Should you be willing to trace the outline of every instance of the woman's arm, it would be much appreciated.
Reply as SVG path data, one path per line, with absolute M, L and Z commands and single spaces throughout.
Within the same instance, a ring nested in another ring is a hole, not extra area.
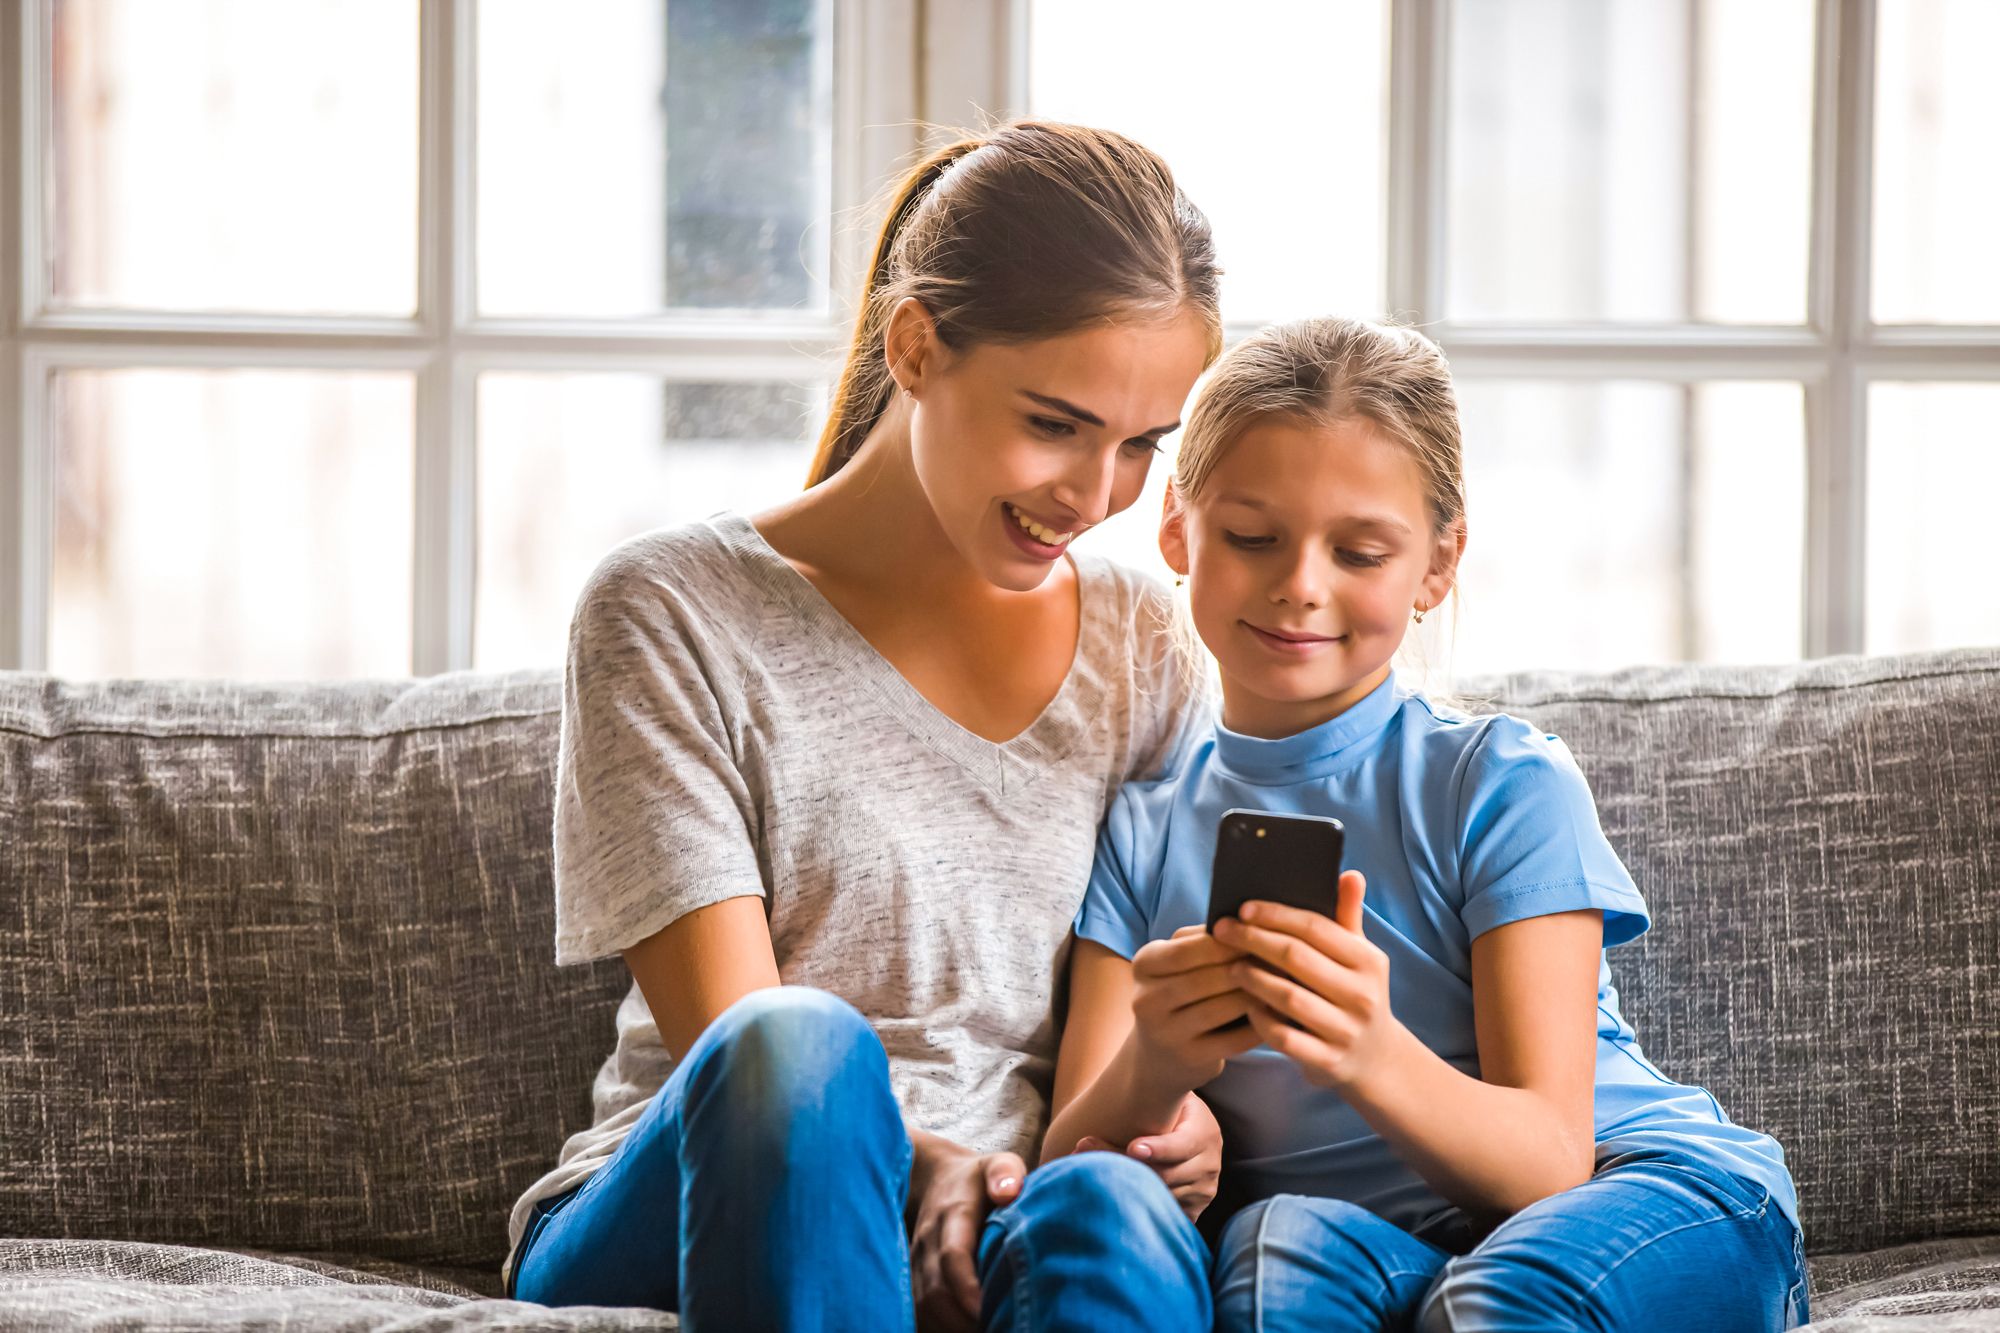
M 740 896 L 698 908 L 621 952 L 657 1024 L 663 1045 L 676 1062 L 683 1058 L 706 1027 L 745 994 L 781 985 L 761 896 Z

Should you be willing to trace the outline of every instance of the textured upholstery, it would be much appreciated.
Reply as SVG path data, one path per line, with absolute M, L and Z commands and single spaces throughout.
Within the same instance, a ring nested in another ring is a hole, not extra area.
M 560 681 L 553 671 L 356 683 L 76 682 L 0 672 L 0 1238 L 0 1322 L 167 1327 L 226 1319 L 248 1326 L 415 1327 L 463 1316 L 521 1327 L 672 1327 L 642 1311 L 552 1311 L 494 1300 L 509 1205 L 589 1116 L 589 1089 L 628 978 L 618 961 L 554 968 L 549 829 Z M 1592 784 L 1606 829 L 1654 909 L 1653 931 L 1610 955 L 1624 1006 L 1650 1056 L 1671 1075 L 1709 1087 L 1732 1117 L 1781 1139 L 1798 1182 L 1814 1266 L 1815 1314 L 1830 1327 L 2000 1327 L 2000 955 L 2000 648 L 1764 668 L 1690 667 L 1486 679 L 1466 689 L 1565 737 Z

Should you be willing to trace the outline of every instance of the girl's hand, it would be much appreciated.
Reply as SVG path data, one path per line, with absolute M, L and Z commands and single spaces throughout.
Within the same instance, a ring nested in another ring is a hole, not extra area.
M 1191 1092 L 1184 1099 L 1174 1126 L 1165 1133 L 1133 1139 L 1123 1151 L 1130 1156 L 1151 1166 L 1168 1186 L 1190 1220 L 1196 1220 L 1214 1198 L 1218 1185 L 1222 1143 L 1221 1130 L 1205 1100 Z M 1088 1136 L 1078 1142 L 1076 1151 L 1117 1151 L 1115 1144 Z
M 1389 956 L 1366 939 L 1361 928 L 1365 877 L 1353 869 L 1340 875 L 1335 918 L 1262 900 L 1244 904 L 1240 920 L 1226 919 L 1217 924 L 1217 938 L 1249 955 L 1231 965 L 1233 982 L 1258 1002 L 1250 1011 L 1250 1021 L 1264 1044 L 1294 1060 L 1311 1083 L 1339 1090 L 1365 1085 L 1382 1067 L 1402 1027 L 1389 1008 Z
M 1020 1156 L 1012 1153 L 978 1154 L 934 1135 L 913 1135 L 913 1160 L 906 1223 L 909 1233 L 912 1288 L 918 1327 L 943 1333 L 972 1333 L 977 1329 L 982 1295 L 976 1268 L 977 1244 L 988 1212 L 1018 1198 L 1026 1169 Z
M 1179 929 L 1170 939 L 1149 942 L 1132 957 L 1134 1039 L 1140 1067 L 1149 1082 L 1170 1083 L 1182 1091 L 1200 1087 L 1220 1074 L 1226 1059 L 1256 1047 L 1260 1036 L 1249 1025 L 1223 1030 L 1256 1007 L 1239 983 L 1235 969 L 1243 951 L 1211 936 L 1202 926 L 1192 925 Z

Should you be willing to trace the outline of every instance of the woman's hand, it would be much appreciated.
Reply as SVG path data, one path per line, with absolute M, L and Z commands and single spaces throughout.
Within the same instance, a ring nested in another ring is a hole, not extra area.
M 1017 1198 L 1026 1172 L 1023 1160 L 1014 1153 L 979 1154 L 931 1134 L 912 1132 L 913 1156 L 906 1224 L 909 1233 L 912 1290 L 919 1329 L 941 1333 L 969 1333 L 978 1327 L 981 1293 L 976 1264 L 977 1245 L 988 1212 Z
M 1220 1074 L 1227 1059 L 1257 1046 L 1259 1034 L 1248 1025 L 1229 1027 L 1256 1007 L 1237 979 L 1242 950 L 1208 933 L 1202 926 L 1181 927 L 1170 939 L 1150 941 L 1132 957 L 1134 1040 L 1142 1076 L 1183 1089 L 1198 1088 Z
M 1262 900 L 1244 904 L 1239 919 L 1218 922 L 1217 938 L 1248 955 L 1231 965 L 1232 981 L 1257 1002 L 1250 1011 L 1250 1021 L 1264 1044 L 1294 1060 L 1311 1083 L 1339 1090 L 1363 1086 L 1381 1069 L 1402 1030 L 1389 1005 L 1389 956 L 1366 939 L 1361 928 L 1365 877 L 1352 869 L 1340 875 L 1335 918 Z
M 1136 1138 L 1125 1147 L 1124 1153 L 1154 1168 L 1191 1220 L 1196 1220 L 1216 1195 L 1223 1142 L 1220 1128 L 1205 1100 L 1191 1092 L 1185 1097 L 1174 1125 L 1166 1133 Z M 1118 1151 L 1115 1144 L 1089 1136 L 1079 1141 L 1076 1151 Z

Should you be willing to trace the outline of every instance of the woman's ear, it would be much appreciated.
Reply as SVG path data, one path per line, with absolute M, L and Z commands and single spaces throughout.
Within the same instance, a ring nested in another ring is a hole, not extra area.
M 1430 565 L 1422 584 L 1426 608 L 1437 607 L 1456 585 L 1456 574 L 1467 540 L 1465 523 L 1461 517 L 1436 537 L 1432 550 Z
M 1170 479 L 1164 497 L 1159 540 L 1159 547 L 1170 568 L 1177 574 L 1185 577 L 1190 570 L 1186 537 L 1187 509 L 1180 499 L 1174 483 Z
M 926 375 L 936 373 L 939 352 L 942 346 L 931 314 L 921 301 L 914 297 L 904 297 L 892 307 L 886 323 L 884 335 L 884 356 L 891 378 L 903 392 L 915 397 L 919 395 Z

